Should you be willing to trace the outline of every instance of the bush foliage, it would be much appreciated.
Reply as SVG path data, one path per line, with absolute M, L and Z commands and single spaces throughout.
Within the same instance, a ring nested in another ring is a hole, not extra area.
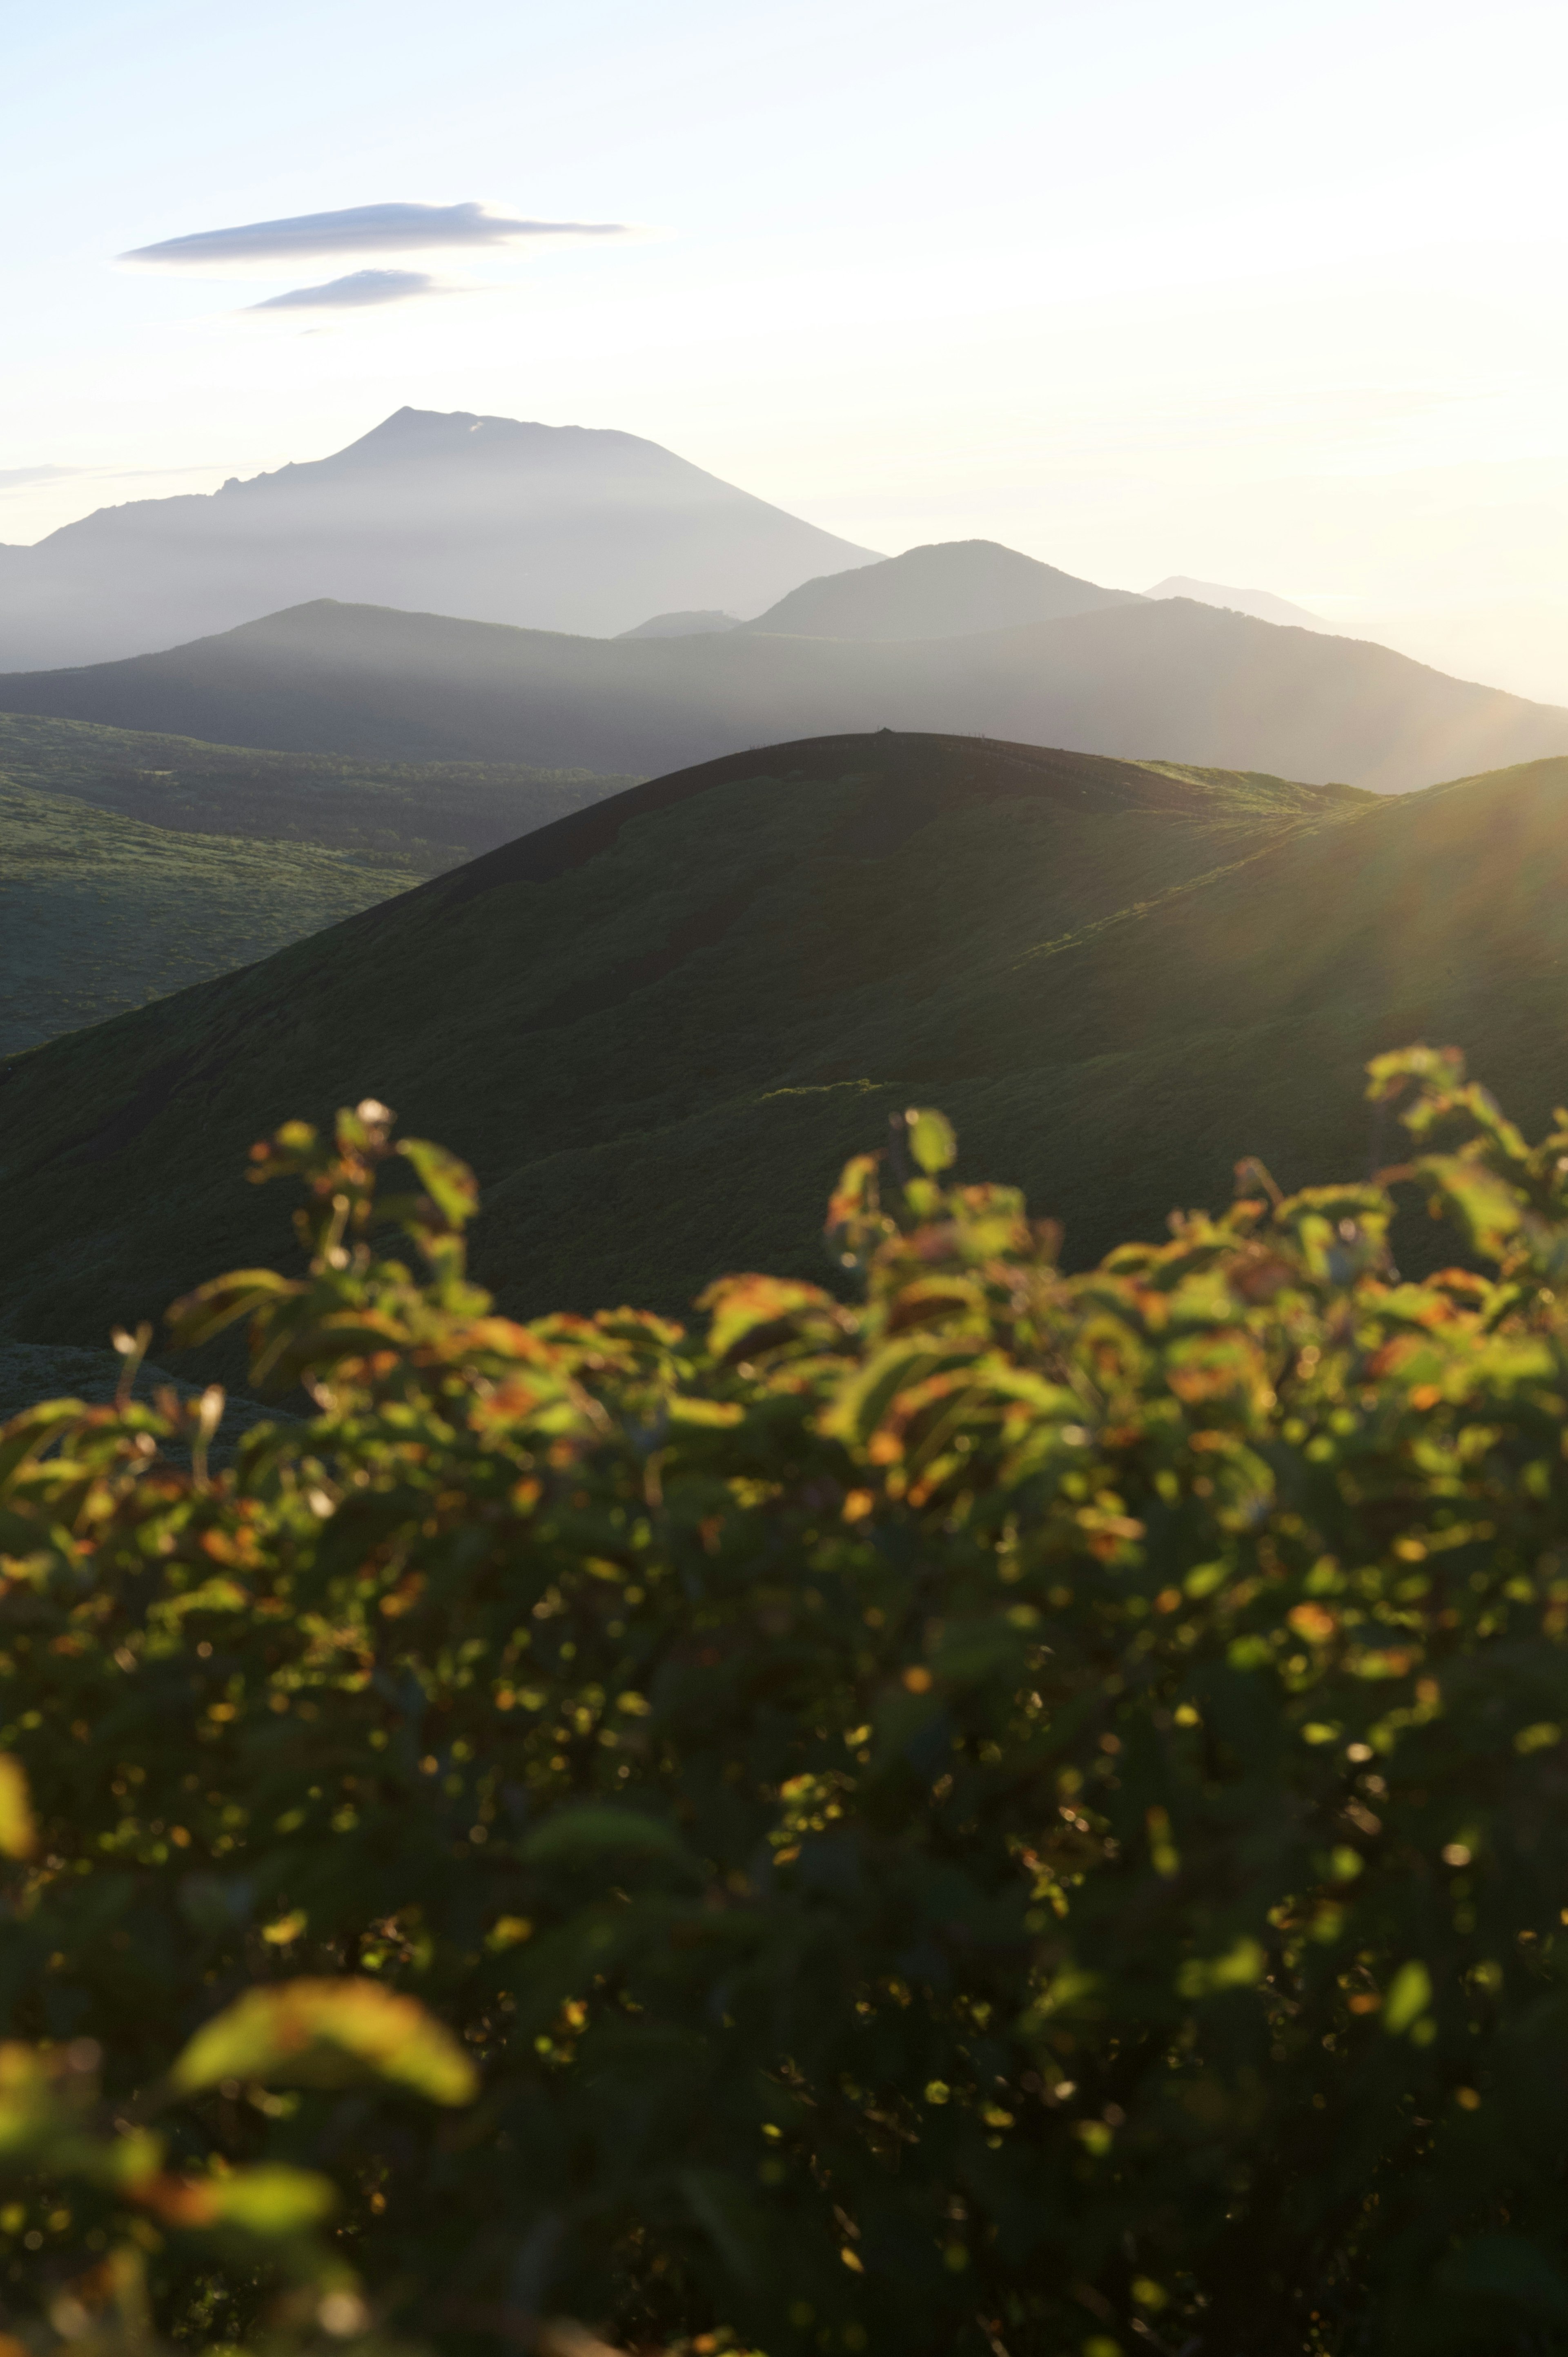
M 297 2349 L 302 2341 L 352 2337 L 367 2353 L 371 2318 L 356 2276 L 322 2229 L 339 2206 L 339 2189 L 321 2171 L 264 2161 L 235 2167 L 219 2151 L 199 2161 L 148 2123 L 193 2097 L 236 2097 L 286 2116 L 289 2103 L 271 2093 L 280 2085 L 390 2082 L 452 2104 L 474 2096 L 474 2067 L 451 2035 L 412 2001 L 371 1982 L 338 1979 L 257 1987 L 204 2025 L 166 2073 L 130 2099 L 106 2103 L 97 2079 L 102 2054 L 95 2041 L 80 2038 L 37 2048 L 11 2040 L 0 2045 L 0 2178 L 23 2197 L 0 2213 L 8 2240 L 25 2255 L 53 2245 L 49 2259 L 20 2269 L 44 2295 L 43 2311 L 21 2325 L 31 2345 L 68 2345 L 82 2357 L 158 2349 L 146 2262 L 173 2243 L 186 2274 L 208 2274 L 208 2299 L 186 2303 L 184 2340 L 224 2301 L 224 2287 L 242 2287 L 252 2311 L 263 2305 L 272 2339 Z M 7 1854 L 30 1855 L 31 1838 L 6 1842 Z
M 103 2119 L 134 2127 L 151 2089 L 181 2093 L 166 2175 L 326 2169 L 342 2190 L 327 2244 L 376 2327 L 455 2350 L 527 2345 L 566 2314 L 623 2343 L 941 2357 L 1568 2350 L 1563 2069 L 1568 2051 L 1568 1114 L 1530 1147 L 1448 1053 L 1412 1050 L 1372 1066 L 1371 1093 L 1402 1102 L 1412 1159 L 1377 1180 L 1286 1198 L 1248 1164 L 1234 1204 L 1069 1276 L 1014 1191 L 951 1183 L 947 1124 L 918 1113 L 843 1174 L 829 1230 L 852 1306 L 811 1285 L 742 1275 L 712 1288 L 697 1331 L 632 1311 L 512 1323 L 464 1277 L 469 1174 L 368 1101 L 325 1138 L 294 1124 L 255 1152 L 253 1176 L 303 1180 L 308 1275 L 231 1275 L 171 1312 L 179 1340 L 248 1318 L 257 1380 L 306 1385 L 315 1417 L 252 1431 L 220 1470 L 206 1448 L 220 1402 L 41 1405 L 0 1433 L 0 1740 L 14 1762 L 0 2001 L 0 2160 L 23 2189 L 4 2213 L 7 2328 L 41 2347 L 110 2295 L 46 2152 L 5 2140 L 17 2086 L 104 2057 Z M 285 2266 L 144 2218 L 137 2244 L 153 2324 L 187 2344 L 306 2331 Z M 412 1996 L 402 2036 L 449 2074 L 386 2061 L 274 2094 L 257 2008 L 331 2004 Z M 1473 1265 L 1402 1282 L 1387 1242 L 1398 1189 L 1412 1187 L 1463 1233 Z M 231 2040 L 221 2077 L 172 2062 Z M 421 1191 L 376 1199 L 392 1153 Z M 424 1271 L 381 1254 L 401 1223 Z

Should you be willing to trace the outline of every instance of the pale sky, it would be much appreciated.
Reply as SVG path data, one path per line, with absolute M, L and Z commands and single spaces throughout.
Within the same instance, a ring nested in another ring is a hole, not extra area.
M 1172 573 L 1270 590 L 1461 673 L 1568 704 L 1568 9 L 1530 0 L 471 0 L 448 10 L 394 0 L 273 0 L 254 10 L 183 0 L 85 0 L 50 11 L 6 0 L 5 305 L 0 541 L 27 542 L 101 504 L 216 484 L 340 447 L 403 404 L 634 431 L 825 527 L 887 553 L 927 540 L 985 535 L 1104 583 L 1140 589 Z M 631 234 L 475 234 L 414 248 L 393 216 L 374 247 L 281 254 L 252 238 L 166 267 L 115 262 L 126 250 L 325 212 L 392 206 L 478 207 L 480 221 L 628 225 Z M 348 277 L 356 302 L 278 302 Z

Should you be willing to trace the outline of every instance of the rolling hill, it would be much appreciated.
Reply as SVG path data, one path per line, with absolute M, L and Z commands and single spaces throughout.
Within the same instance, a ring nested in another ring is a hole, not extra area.
M 414 769 L 218 747 L 58 720 L 0 716 L 0 1055 L 30 1046 L 254 960 L 469 857 L 634 782 L 631 779 L 456 764 Z
M 38 1044 L 257 959 L 407 888 L 411 875 L 313 845 L 174 833 L 0 777 L 0 1056 Z
M 1568 1049 L 1568 759 L 1549 760 L 1391 800 L 1234 773 L 1135 765 L 987 741 L 876 735 L 782 746 L 647 782 L 246 968 L 9 1062 L 0 1074 L 0 1200 L 15 1251 L 0 1294 L 0 1336 L 91 1347 L 113 1319 L 149 1314 L 198 1277 L 289 1251 L 288 1204 L 243 1184 L 244 1150 L 266 1128 L 372 1092 L 474 1162 L 486 1190 L 476 1265 L 514 1310 L 633 1299 L 677 1310 L 720 1268 L 754 1265 L 823 1274 L 816 1233 L 825 1190 L 846 1154 L 876 1142 L 888 1108 L 941 1103 L 959 1124 L 964 1171 L 1024 1183 L 1036 1210 L 1062 1215 L 1079 1264 L 1129 1232 L 1157 1233 L 1171 1204 L 1224 1200 L 1237 1153 L 1261 1151 L 1287 1186 L 1346 1174 L 1380 1157 L 1359 1095 L 1363 1058 L 1412 1037 L 1458 1041 L 1527 1121 L 1562 1096 Z
M 993 542 L 976 540 L 917 546 L 895 557 L 803 583 L 744 628 L 753 632 L 869 640 L 916 640 L 979 634 L 1137 602 L 1134 593 L 1111 589 L 1082 580 Z
M 657 609 L 714 608 L 756 612 L 808 576 L 865 562 L 873 554 L 795 518 L 642 438 L 624 433 L 403 408 L 335 455 L 226 485 L 216 493 L 128 502 L 64 526 L 33 547 L 0 550 L 0 669 L 88 663 L 155 649 L 324 595 L 574 632 L 616 632 Z
M 1187 600 L 1138 601 L 981 635 L 899 642 L 795 637 L 740 630 L 681 638 L 600 640 L 320 601 L 160 654 L 70 671 L 0 676 L 0 709 L 292 751 L 335 752 L 368 760 L 519 762 L 646 774 L 795 737 L 878 729 L 987 735 L 1132 759 L 1167 759 L 1394 791 L 1568 750 L 1568 712 L 1454 680 L 1378 646 L 1269 624 Z
M 412 764 L 264 750 L 70 720 L 0 713 L 0 779 L 178 832 L 307 844 L 360 856 L 413 876 L 433 874 L 638 781 L 633 774 L 600 775 L 578 768 L 545 769 L 517 763 L 447 762 Z

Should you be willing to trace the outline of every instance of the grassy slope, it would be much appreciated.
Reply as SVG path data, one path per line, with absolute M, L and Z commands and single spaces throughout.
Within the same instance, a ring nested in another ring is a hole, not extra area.
M 0 1054 L 13 1052 L 249 963 L 503 842 L 626 787 L 631 779 L 457 763 L 421 767 L 252 750 L 44 717 L 0 715 Z
M 1568 752 L 1568 713 L 1454 680 L 1377 646 L 1267 624 L 1180 599 L 1131 604 L 1005 630 L 918 643 L 868 643 L 736 631 L 682 639 L 600 640 L 320 601 L 166 653 L 79 671 L 0 677 L 0 705 L 132 727 L 176 729 L 218 741 L 345 752 L 373 759 L 528 759 L 648 772 L 803 734 L 876 729 L 961 731 L 1143 758 L 1169 758 L 1402 791 L 1446 775 Z
M 520 1307 L 632 1295 L 679 1306 L 715 1269 L 746 1260 L 817 1266 L 813 1232 L 837 1162 L 879 1131 L 883 1104 L 923 1095 L 947 1101 L 965 1125 L 972 1166 L 1019 1177 L 1077 1220 L 1090 1246 L 1150 1209 L 1125 1130 L 1112 1146 L 1112 1170 L 1058 1116 L 1065 1092 L 1095 1101 L 1079 1063 L 1129 1053 L 1115 1002 L 1141 986 L 1143 938 L 1303 829 L 1348 837 L 1366 798 L 1252 778 L 1152 769 L 962 740 L 860 738 L 785 748 L 645 786 L 499 851 L 255 966 L 12 1063 L 0 1085 L 0 1202 L 27 1248 L 4 1303 L 5 1329 L 54 1341 L 98 1341 L 109 1319 L 151 1314 L 195 1278 L 287 1246 L 285 1206 L 242 1184 L 244 1148 L 264 1127 L 373 1092 L 476 1162 L 489 1197 L 479 1263 Z M 1194 1181 L 1212 1177 L 1215 1141 L 1202 1136 Z M 1174 1172 L 1155 1182 L 1156 1209 L 1167 1203 Z
M 413 879 L 406 869 L 381 866 L 315 845 L 174 833 L 0 778 L 0 1053 L 14 1053 L 257 960 L 407 888 Z
M 316 844 L 427 876 L 635 782 L 634 777 L 513 763 L 371 761 L 335 755 L 263 750 L 65 718 L 0 713 L 0 779 L 81 800 L 155 826 L 196 833 Z

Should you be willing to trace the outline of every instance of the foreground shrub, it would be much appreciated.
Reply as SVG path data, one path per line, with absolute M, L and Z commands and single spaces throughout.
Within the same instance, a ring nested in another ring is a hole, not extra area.
M 483 2093 L 444 2126 L 389 2086 L 200 2112 L 191 2165 L 328 2165 L 349 2192 L 337 2244 L 398 2330 L 455 2348 L 525 2344 L 562 2312 L 628 2341 L 876 2353 L 1567 2351 L 1568 1666 L 1568 1120 L 1530 1149 L 1453 1058 L 1418 1049 L 1373 1066 L 1373 1093 L 1404 1098 L 1416 1157 L 1402 1173 L 1285 1199 L 1251 1165 L 1233 1207 L 1070 1277 L 1009 1189 L 950 1185 L 946 1124 L 912 1114 L 883 1159 L 851 1164 L 830 1213 L 834 1252 L 863 1300 L 753 1275 L 714 1286 L 700 1335 L 633 1311 L 512 1324 L 463 1278 L 467 1172 L 417 1140 L 395 1148 L 424 1192 L 374 1207 L 392 1116 L 367 1103 L 324 1140 L 297 1124 L 258 1150 L 254 1175 L 304 1179 L 309 1276 L 231 1275 L 177 1308 L 177 1340 L 249 1318 L 257 1380 L 305 1383 L 317 1415 L 248 1436 L 232 1468 L 210 1472 L 204 1446 L 220 1404 L 39 1407 L 0 1434 L 0 1738 L 30 1781 L 39 1846 L 14 1873 L 0 1964 L 2 2019 L 14 2037 L 101 2046 L 118 2096 L 148 2086 L 199 2024 L 254 1981 L 352 1974 L 416 1996 L 464 2042 Z M 245 2287 L 167 2244 L 149 2273 L 163 2330 L 229 2338 L 249 2328 Z M 1394 1188 L 1409 1182 L 1460 1229 L 1477 1266 L 1402 1283 L 1388 1254 Z M 413 1236 L 427 1276 L 374 1254 L 386 1220 Z M 23 2312 L 44 2257 L 14 2251 L 3 2296 Z
M 208 2301 L 187 2306 L 185 2335 L 237 2307 L 279 2352 L 350 2341 L 357 2357 L 383 2357 L 357 2277 L 322 2233 L 339 2203 L 339 2190 L 322 2173 L 278 2164 L 233 2167 L 218 2152 L 193 2167 L 161 2123 L 191 2103 L 289 2111 L 271 2092 L 281 2085 L 392 2082 L 451 2104 L 475 2093 L 473 2069 L 454 2040 L 413 2002 L 368 1981 L 289 1982 L 252 1991 L 205 2025 L 166 2072 L 123 2109 L 101 2100 L 98 2045 L 83 2038 L 39 2048 L 0 2041 L 0 2179 L 5 2233 L 22 2253 L 48 2252 L 29 2268 L 34 2311 L 13 2317 L 31 2352 L 70 2351 L 84 2357 L 156 2357 L 158 2343 L 148 2283 L 148 2255 L 163 2255 L 171 2242 L 185 2269 L 208 2276 Z M 32 1842 L 0 1836 L 7 1855 L 27 1854 Z M 6 1794 L 14 1800 L 15 1766 L 5 1762 Z

